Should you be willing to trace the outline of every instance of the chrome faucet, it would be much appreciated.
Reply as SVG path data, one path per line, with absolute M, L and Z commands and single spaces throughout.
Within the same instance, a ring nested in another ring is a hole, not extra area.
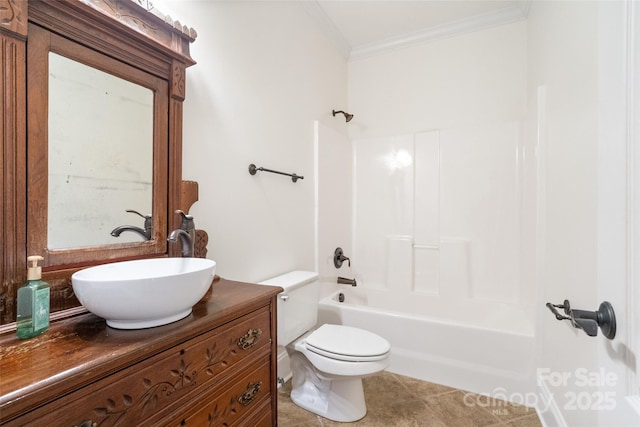
M 113 237 L 119 237 L 122 232 L 129 231 L 134 232 L 139 234 L 146 240 L 151 240 L 153 232 L 153 223 L 151 215 L 143 215 L 134 210 L 128 209 L 125 212 L 134 213 L 141 217 L 145 219 L 144 228 L 139 227 L 130 225 L 123 225 L 117 227 L 110 232 Z
M 182 210 L 177 210 L 174 212 L 182 216 L 181 227 L 172 231 L 167 239 L 170 242 L 175 242 L 180 239 L 182 247 L 182 257 L 193 257 L 194 253 L 195 237 L 195 227 L 193 219 L 193 216 L 185 214 Z

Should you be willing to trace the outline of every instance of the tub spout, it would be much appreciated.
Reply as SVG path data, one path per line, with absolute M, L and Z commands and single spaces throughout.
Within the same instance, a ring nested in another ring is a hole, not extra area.
M 337 279 L 337 283 L 340 284 L 345 284 L 353 286 L 353 287 L 357 286 L 356 279 L 350 279 L 342 277 L 338 277 Z

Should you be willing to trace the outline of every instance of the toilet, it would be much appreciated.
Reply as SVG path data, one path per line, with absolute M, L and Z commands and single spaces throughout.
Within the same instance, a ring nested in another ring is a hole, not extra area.
M 292 383 L 291 400 L 304 409 L 336 422 L 354 422 L 365 416 L 367 411 L 361 378 L 381 372 L 389 365 L 390 345 L 384 338 L 363 329 L 340 325 L 325 324 L 316 328 L 320 287 L 317 272 L 294 271 L 259 283 L 265 285 L 280 286 L 285 290 L 278 295 L 277 311 L 278 355 L 278 381 L 280 385 L 291 379 Z

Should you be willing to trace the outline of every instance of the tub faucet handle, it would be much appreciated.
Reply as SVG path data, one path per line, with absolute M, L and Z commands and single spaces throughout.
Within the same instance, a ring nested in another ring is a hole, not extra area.
M 350 266 L 350 259 L 344 255 L 342 248 L 338 247 L 334 252 L 334 265 L 337 269 L 341 268 L 344 261 L 347 261 L 349 268 Z

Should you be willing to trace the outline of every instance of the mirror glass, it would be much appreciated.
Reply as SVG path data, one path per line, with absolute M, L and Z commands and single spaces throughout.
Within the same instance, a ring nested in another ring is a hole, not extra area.
M 153 169 L 154 95 L 152 90 L 49 51 L 48 142 L 48 208 L 47 245 L 50 250 L 144 241 L 145 237 L 133 232 L 124 232 L 117 238 L 110 234 L 116 227 L 127 224 L 144 228 L 144 219 L 126 210 L 134 210 L 143 215 L 151 215 L 153 198 Z

